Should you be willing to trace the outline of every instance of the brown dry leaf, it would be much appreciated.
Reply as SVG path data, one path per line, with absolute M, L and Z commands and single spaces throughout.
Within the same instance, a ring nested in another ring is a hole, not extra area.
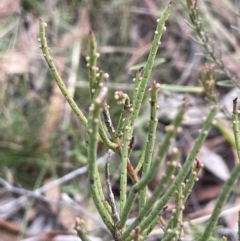
M 54 201 L 58 201 L 60 200 L 61 190 L 60 186 L 56 186 L 48 190 L 44 193 L 47 198 Z M 50 204 L 50 209 L 51 209 L 53 213 L 57 213 L 58 211 L 58 207 L 56 205 L 52 204 Z M 47 179 L 44 181 L 44 185 L 45 185 L 51 182 L 53 180 L 49 179 Z

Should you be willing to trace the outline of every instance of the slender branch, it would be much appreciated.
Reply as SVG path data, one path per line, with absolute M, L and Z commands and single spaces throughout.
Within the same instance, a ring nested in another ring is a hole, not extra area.
M 68 90 L 65 85 L 57 70 L 57 69 L 49 53 L 49 48 L 48 46 L 46 37 L 45 32 L 46 23 L 45 23 L 40 19 L 39 18 L 40 37 L 38 40 L 39 40 L 41 44 L 40 47 L 42 51 L 44 57 L 56 82 L 65 98 L 66 99 L 73 110 L 74 112 L 85 127 L 86 127 L 87 123 L 87 119 L 86 118 L 83 114 L 81 110 L 80 110 L 75 102 L 69 93 Z
M 240 112 L 237 108 L 237 99 L 236 97 L 233 101 L 233 127 L 235 142 L 235 144 L 238 156 L 238 164 L 240 161 L 240 139 L 239 124 L 238 115 Z
M 90 90 L 90 99 L 92 100 L 97 87 L 96 84 L 96 76 L 98 68 L 97 65 L 97 58 L 98 56 L 96 51 L 97 47 L 97 43 L 96 42 L 95 37 L 92 31 L 90 31 L 89 36 L 89 55 L 87 59 L 88 61 L 87 68 L 88 66 L 88 74 Z
M 121 167 L 120 186 L 120 216 L 122 216 L 123 210 L 125 206 L 126 202 L 127 192 L 127 170 L 128 156 L 129 144 L 131 140 L 131 132 L 130 119 L 132 111 L 132 108 L 130 104 L 126 109 L 126 117 L 124 122 L 123 139 L 121 154 Z
M 94 101 L 94 102 L 90 107 L 90 111 L 88 121 L 87 132 L 89 135 L 88 159 L 89 163 L 89 172 L 88 176 L 90 188 L 93 200 L 96 207 L 102 219 L 110 231 L 112 232 L 114 231 L 114 227 L 110 216 L 103 203 L 103 197 L 101 183 L 99 178 L 99 174 L 96 163 L 96 158 L 98 139 L 98 135 L 97 135 L 99 127 L 99 117 L 100 113 L 101 105 L 105 98 L 107 93 L 107 88 L 103 87 L 99 95 Z
M 146 149 L 143 151 L 145 152 L 144 159 L 142 174 L 143 177 L 149 170 L 152 160 L 153 150 L 156 138 L 156 130 L 158 122 L 157 110 L 159 109 L 159 105 L 157 104 L 158 90 L 160 86 L 161 85 L 154 82 L 153 81 L 151 88 L 149 89 L 151 94 L 151 97 L 149 101 L 151 108 L 150 115 L 148 137 L 146 143 Z M 145 186 L 140 192 L 140 196 L 139 211 L 146 204 L 147 196 L 147 186 Z
M 232 189 L 232 187 L 239 176 L 240 174 L 240 164 L 238 161 L 238 163 L 233 169 L 231 173 L 230 178 L 226 181 L 218 198 L 217 201 L 216 205 L 210 218 L 204 231 L 201 241 L 208 241 L 213 231 L 221 212 L 221 210 L 227 199 Z M 239 112 L 237 108 L 237 99 L 236 97 L 233 101 L 233 127 L 234 135 L 238 137 L 235 139 L 236 147 L 239 146 L 239 137 L 239 123 L 238 116 Z M 238 156 L 240 162 L 240 149 L 238 148 L 237 147 Z
M 170 187 L 167 190 L 157 205 L 150 213 L 147 218 L 144 218 L 144 217 L 146 213 L 142 211 L 141 210 L 138 216 L 135 220 L 128 228 L 121 237 L 123 241 L 126 237 L 127 237 L 132 229 L 141 222 L 140 226 L 142 230 L 145 230 L 148 226 L 150 222 L 154 219 L 166 204 L 169 199 L 173 194 L 177 188 L 179 184 L 180 183 L 181 183 L 187 174 L 192 164 L 195 159 L 197 154 L 205 139 L 211 126 L 213 120 L 219 108 L 213 107 L 206 120 L 203 126 L 203 128 L 198 137 L 193 148 L 184 165 L 181 171 L 180 171 Z
M 133 114 L 131 120 L 131 125 L 132 127 L 137 117 L 139 112 L 140 106 L 142 102 L 146 87 L 153 67 L 154 62 L 160 42 L 161 37 L 165 29 L 165 23 L 169 15 L 169 13 L 172 2 L 169 2 L 168 6 L 165 8 L 160 19 L 157 20 L 157 26 L 152 44 L 147 61 L 146 68 L 145 66 L 144 71 L 142 79 L 138 88 L 138 93 L 133 96 L 137 98 L 133 100 L 134 106 Z
M 156 174 L 157 172 L 162 159 L 165 157 L 168 148 L 172 139 L 176 136 L 178 127 L 181 123 L 183 118 L 185 108 L 181 108 L 174 121 L 170 128 L 169 128 L 165 138 L 162 146 L 159 150 L 159 152 L 156 159 L 147 173 L 143 176 L 141 180 L 133 186 L 128 197 L 124 210 L 122 217 L 118 225 L 119 228 L 123 226 L 125 223 L 127 219 L 130 212 L 132 206 L 136 198 L 138 192 L 151 181 Z M 123 240 L 127 237 L 128 237 L 132 229 L 133 230 L 139 223 L 139 218 L 138 220 L 136 219 L 130 226 L 126 231 L 121 238 L 121 240 Z M 139 216 L 140 214 L 142 219 L 144 216 L 142 211 L 140 211 Z

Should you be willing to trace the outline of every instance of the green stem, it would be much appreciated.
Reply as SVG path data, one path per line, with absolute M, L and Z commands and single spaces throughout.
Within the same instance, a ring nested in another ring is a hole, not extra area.
M 183 190 L 183 203 L 185 203 L 186 202 L 188 197 L 191 192 L 193 186 L 198 180 L 198 174 L 203 167 L 203 163 L 202 165 L 196 158 L 195 164 L 194 162 L 194 166 L 191 172 L 190 177 L 186 180 L 186 184 Z
M 141 156 L 135 169 L 135 172 L 138 173 L 142 167 L 142 166 L 144 162 L 146 150 L 146 143 L 141 154 Z
M 151 94 L 151 97 L 149 101 L 151 106 L 150 115 L 148 137 L 145 151 L 143 168 L 142 172 L 142 176 L 144 176 L 149 170 L 152 160 L 153 150 L 156 138 L 156 130 L 158 122 L 157 113 L 157 109 L 159 109 L 159 105 L 157 103 L 158 90 L 160 86 L 160 85 L 155 82 L 153 82 L 153 83 L 150 90 Z M 147 198 L 147 186 L 145 186 L 140 192 L 140 196 L 139 211 L 145 205 Z
M 240 112 L 237 108 L 237 99 L 236 97 L 233 101 L 233 128 L 235 140 L 235 143 L 238 156 L 239 161 L 237 162 L 240 162 L 240 141 L 239 128 L 239 124 L 238 115 Z
M 178 162 L 176 161 L 172 161 L 167 163 L 167 169 L 166 171 L 154 190 L 154 191 L 152 195 L 149 199 L 145 205 L 142 209 L 142 213 L 141 216 L 145 216 L 150 210 L 161 194 L 163 193 L 164 189 L 167 185 L 172 180 L 174 171 L 175 171 L 177 166 L 178 166 Z M 154 228 L 159 218 L 159 215 L 157 215 L 149 224 L 147 228 L 148 229 L 148 233 L 147 234 Z M 139 214 L 137 218 L 139 218 L 140 215 Z M 143 230 L 145 230 L 144 228 Z
M 149 224 L 158 214 L 166 204 L 171 197 L 177 189 L 181 182 L 182 182 L 189 171 L 194 160 L 195 160 L 196 156 L 204 142 L 212 124 L 212 122 L 215 116 L 218 111 L 218 107 L 213 107 L 207 118 L 199 135 L 192 150 L 184 164 L 183 167 L 176 177 L 172 184 L 167 190 L 159 202 L 156 206 L 150 213 L 147 218 L 146 218 L 142 221 L 142 220 L 138 220 L 138 216 L 136 219 L 136 223 L 143 221 L 140 225 L 142 231 L 143 230 L 147 228 Z M 131 228 L 136 227 L 132 223 Z M 127 230 L 123 235 L 127 234 Z
M 160 164 L 162 160 L 165 156 L 167 152 L 168 146 L 169 146 L 171 141 L 176 135 L 178 130 L 177 129 L 181 123 L 183 118 L 185 108 L 181 108 L 174 121 L 170 128 L 168 128 L 167 134 L 161 147 L 159 150 L 156 160 L 153 163 L 151 167 L 144 177 L 143 175 L 141 180 L 133 186 L 128 197 L 122 216 L 122 217 L 118 225 L 119 228 L 123 227 L 129 215 L 132 206 L 136 198 L 138 192 L 151 181 L 156 174 L 158 170 Z M 137 218 L 133 223 L 126 231 L 121 238 L 121 240 L 125 240 L 129 235 L 130 233 L 140 222 L 146 213 L 143 214 L 142 209 L 139 214 L 141 218 L 137 220 Z
M 95 37 L 92 31 L 90 31 L 89 42 L 89 50 L 88 73 L 89 77 L 90 93 L 90 97 L 92 101 L 94 94 L 96 90 L 96 85 L 95 87 L 96 82 L 97 64 L 97 54 L 96 50 L 97 46 L 96 42 Z
M 133 95 L 133 99 L 132 103 L 134 109 L 135 108 L 137 97 L 139 89 L 139 88 L 142 78 L 143 67 L 142 67 L 137 71 L 136 76 L 137 77 L 133 79 L 134 83 L 134 90 Z
M 131 134 L 130 119 L 132 111 L 132 109 L 131 105 L 129 105 L 126 110 L 126 115 L 124 127 L 123 138 L 122 148 L 121 155 L 121 167 L 120 186 L 120 217 L 121 217 L 126 203 L 127 191 L 127 173 L 128 153 L 129 145 L 131 138 Z
M 208 241 L 216 225 L 221 212 L 221 210 L 227 199 L 232 189 L 232 187 L 239 176 L 240 172 L 240 163 L 233 168 L 233 169 L 231 173 L 230 178 L 226 181 L 218 198 L 217 201 L 216 205 L 210 218 L 204 231 L 201 241 Z M 237 150 L 239 160 L 240 162 L 240 144 L 239 139 L 240 141 L 239 132 L 239 125 L 237 105 L 237 98 L 233 100 L 233 128 Z
M 190 177 L 186 180 L 186 184 L 184 188 L 183 189 L 183 198 L 182 203 L 184 204 L 186 201 L 188 197 L 191 192 L 192 188 L 196 181 L 198 181 L 198 177 L 197 176 L 200 170 L 202 169 L 203 165 L 196 159 L 195 163 L 194 164 L 193 170 L 191 172 Z M 176 213 L 172 212 L 171 218 L 170 219 L 166 228 L 166 230 L 171 229 L 176 227 L 176 224 L 175 225 L 174 222 L 176 223 L 177 217 L 176 219 Z M 164 236 L 168 234 L 166 233 L 165 233 L 163 237 L 166 237 Z
M 40 18 L 39 20 L 40 36 L 39 40 L 41 44 L 41 47 L 43 55 L 46 61 L 55 80 L 65 98 L 68 102 L 74 112 L 85 127 L 87 126 L 87 120 L 86 118 L 78 107 L 74 100 L 69 93 L 62 79 L 59 74 L 55 65 L 49 53 L 49 49 L 47 44 L 47 40 L 45 35 L 45 31 L 46 23 L 44 23 Z M 101 141 L 105 144 L 111 149 L 115 151 L 117 151 L 116 150 L 118 146 L 117 144 L 110 141 L 107 136 L 101 123 L 99 133 L 101 137 Z
M 39 40 L 41 44 L 41 49 L 44 57 L 56 82 L 65 98 L 66 99 L 73 110 L 74 112 L 85 127 L 87 126 L 87 120 L 80 109 L 79 109 L 77 105 L 69 93 L 68 90 L 65 85 L 57 70 L 57 69 L 49 53 L 49 50 L 45 33 L 46 22 L 45 24 L 40 18 L 39 20 L 40 36 Z
M 100 113 L 101 105 L 104 100 L 107 93 L 107 88 L 103 87 L 98 97 L 94 100 L 94 105 L 93 103 L 90 107 L 90 111 L 87 129 L 87 131 L 89 135 L 88 158 L 89 166 L 89 171 L 88 176 L 90 188 L 93 200 L 96 207 L 102 219 L 110 231 L 114 231 L 113 223 L 112 222 L 111 217 L 106 209 L 105 205 L 103 204 L 103 200 L 101 182 L 100 182 L 98 169 L 96 164 L 97 152 L 98 141 L 98 137 L 99 121 L 100 123 L 99 117 Z
M 126 240 L 124 239 L 128 237 L 131 230 L 135 228 L 140 223 L 141 230 L 145 230 L 158 214 L 163 208 L 166 204 L 167 202 L 176 190 L 179 184 L 183 181 L 189 170 L 196 156 L 204 141 L 211 126 L 213 120 L 218 110 L 215 106 L 209 114 L 204 124 L 203 128 L 198 137 L 193 148 L 186 161 L 181 171 L 180 171 L 170 187 L 167 190 L 157 205 L 150 213 L 146 219 L 145 214 L 146 216 L 147 212 L 146 210 L 141 210 L 138 216 L 135 220 L 128 228 L 121 237 L 121 240 Z M 131 193 L 130 191 L 129 200 L 130 198 Z
M 141 81 L 138 89 L 138 93 L 134 96 L 137 98 L 133 100 L 134 106 L 133 114 L 131 120 L 131 126 L 133 126 L 136 119 L 138 115 L 139 111 L 143 98 L 146 87 L 152 70 L 154 64 L 154 60 L 156 56 L 157 51 L 160 44 L 160 40 L 165 28 L 165 23 L 169 15 L 170 8 L 171 4 L 171 1 L 166 8 L 164 10 L 161 17 L 157 21 L 157 27 L 155 32 L 154 37 L 150 51 L 145 69 L 144 70 L 143 77 Z
M 240 172 L 240 164 L 236 165 L 238 166 L 235 166 L 231 173 L 230 178 L 226 181 L 218 198 L 217 201 L 216 205 L 212 214 L 209 220 L 202 236 L 201 241 L 208 241 L 216 225 L 221 212 L 221 210 L 227 199 L 232 189 L 232 187 L 239 176 Z

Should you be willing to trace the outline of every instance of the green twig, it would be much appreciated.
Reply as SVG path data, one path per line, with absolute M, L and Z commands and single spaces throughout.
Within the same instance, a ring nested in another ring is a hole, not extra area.
M 95 92 L 96 90 L 96 75 L 98 70 L 97 63 L 97 58 L 98 56 L 96 51 L 97 47 L 97 43 L 96 42 L 95 37 L 92 31 L 90 31 L 89 38 L 89 55 L 87 61 L 88 59 L 88 73 L 89 77 L 90 93 L 90 98 L 92 101 Z
M 165 29 L 165 23 L 169 15 L 169 13 L 172 2 L 169 2 L 168 6 L 165 8 L 160 19 L 157 20 L 157 27 L 155 32 L 154 37 L 150 51 L 147 62 L 146 67 L 145 67 L 142 79 L 138 88 L 138 93 L 134 95 L 137 97 L 133 100 L 134 106 L 133 114 L 131 120 L 131 125 L 132 127 L 138 115 L 139 111 L 143 98 L 148 81 L 154 64 L 154 60 L 156 56 L 158 48 L 160 44 L 160 40 L 163 33 Z
M 138 192 L 151 181 L 156 174 L 158 170 L 160 164 L 162 160 L 165 156 L 168 148 L 172 139 L 176 136 L 178 130 L 177 130 L 182 121 L 185 107 L 181 108 L 174 121 L 170 128 L 168 128 L 167 134 L 161 147 L 159 150 L 156 160 L 153 163 L 151 167 L 144 177 L 143 175 L 141 180 L 133 186 L 128 197 L 124 210 L 122 217 L 118 225 L 118 227 L 122 227 L 125 223 L 127 219 L 130 212 L 132 206 L 136 198 Z M 121 240 L 125 240 L 129 235 L 131 231 L 132 230 L 137 226 L 144 217 L 146 213 L 146 211 L 141 210 L 139 214 L 137 219 L 128 228 L 123 235 L 122 234 Z M 149 207 L 150 211 L 151 207 Z
M 136 76 L 133 80 L 134 81 L 134 85 L 133 100 L 133 104 L 132 102 L 133 108 L 135 108 L 137 97 L 137 96 L 139 89 L 142 78 L 143 67 L 142 67 L 137 71 Z
M 132 110 L 132 109 L 131 105 L 129 105 L 126 110 L 126 116 L 124 125 L 123 136 L 123 140 L 121 154 L 121 167 L 120 186 L 120 217 L 121 217 L 126 203 L 127 191 L 127 168 L 128 158 L 129 144 L 131 140 L 131 130 L 130 121 Z
M 146 148 L 144 151 L 145 153 L 144 158 L 144 162 L 143 166 L 142 175 L 143 176 L 148 172 L 152 161 L 153 151 L 154 146 L 156 138 L 156 130 L 158 122 L 157 110 L 159 109 L 159 105 L 157 104 L 158 90 L 160 86 L 160 85 L 155 82 L 153 82 L 151 87 L 150 89 L 151 97 L 149 101 L 149 102 L 151 106 L 150 115 L 148 137 L 146 143 Z M 140 192 L 140 202 L 139 204 L 140 206 L 139 211 L 145 205 L 147 198 L 147 186 L 145 186 Z
M 142 152 L 139 160 L 137 165 L 135 169 L 135 172 L 138 173 L 142 167 L 142 166 L 144 162 L 146 150 L 146 142 Z
M 136 218 L 136 224 L 140 221 L 142 221 L 140 225 L 141 229 L 143 230 L 147 228 L 149 224 L 158 214 L 166 204 L 167 202 L 177 189 L 180 183 L 182 182 L 189 171 L 194 160 L 195 160 L 196 156 L 204 142 L 210 128 L 213 120 L 218 110 L 218 108 L 217 107 L 213 107 L 207 118 L 199 135 L 192 150 L 184 164 L 183 167 L 176 177 L 171 186 L 167 189 L 165 193 L 162 197 L 159 202 L 156 206 L 144 220 Z M 133 226 L 134 227 L 133 223 L 131 226 Z
M 235 141 L 236 148 L 238 156 L 238 162 L 240 162 L 240 141 L 239 128 L 239 124 L 238 115 L 240 112 L 237 108 L 237 99 L 236 97 L 233 101 L 233 129 Z
M 216 205 L 210 218 L 204 231 L 201 241 L 208 241 L 215 227 L 223 206 L 225 203 L 232 189 L 232 187 L 239 176 L 240 172 L 240 163 L 238 163 L 233 169 L 231 173 L 230 178 L 226 181 L 218 198 L 217 201 Z M 237 108 L 237 98 L 233 100 L 233 128 L 237 150 L 239 160 L 240 162 L 240 157 L 239 128 L 239 123 L 238 116 L 239 112 Z
M 97 149 L 98 139 L 98 135 L 97 135 L 99 127 L 99 121 L 100 123 L 99 117 L 100 113 L 101 105 L 103 102 L 107 93 L 107 88 L 103 87 L 99 95 L 94 101 L 94 103 L 90 106 L 90 110 L 88 122 L 87 131 L 89 135 L 88 157 L 89 167 L 89 172 L 88 176 L 90 188 L 93 200 L 98 211 L 101 216 L 102 219 L 110 231 L 114 231 L 113 223 L 112 222 L 111 217 L 106 209 L 106 208 L 103 203 L 103 199 L 106 199 L 103 197 L 101 183 L 99 178 L 99 174 L 96 163 Z
M 186 181 L 186 184 L 183 190 L 183 203 L 185 203 L 186 202 L 188 197 L 191 192 L 192 188 L 196 181 L 198 181 L 198 175 L 199 171 L 203 168 L 203 164 L 199 162 L 199 161 L 197 158 L 194 164 L 194 166 L 189 177 Z
M 44 57 L 56 82 L 65 98 L 68 102 L 71 107 L 84 126 L 86 127 L 87 123 L 87 119 L 86 118 L 83 114 L 81 110 L 80 110 L 75 102 L 69 93 L 62 79 L 59 74 L 55 65 L 49 53 L 49 48 L 47 44 L 47 41 L 45 33 L 46 23 L 43 22 L 42 19 L 39 19 L 40 36 L 39 40 L 41 44 L 40 47 L 42 51 Z
M 142 209 L 142 216 L 147 214 L 156 201 L 162 193 L 163 193 L 164 189 L 174 177 L 173 173 L 178 165 L 179 164 L 175 161 L 172 161 L 167 163 L 167 169 L 160 181 L 158 183 L 152 195 L 149 199 L 145 205 Z M 149 231 L 144 233 L 148 235 L 152 230 L 153 230 L 156 224 L 159 219 L 159 212 L 158 215 L 153 219 L 150 222 L 146 228 Z M 139 218 L 140 215 L 139 214 L 137 218 Z M 144 230 L 145 232 L 145 229 L 141 229 Z
M 45 34 L 46 23 L 44 23 L 40 18 L 39 20 L 40 36 L 39 40 L 41 44 L 40 48 L 41 47 L 43 55 L 46 61 L 55 80 L 65 98 L 68 102 L 74 112 L 85 127 L 87 126 L 87 119 L 83 114 L 81 110 L 80 110 L 75 102 L 69 93 L 62 79 L 59 74 L 55 65 L 49 53 L 49 49 L 47 44 L 47 40 Z M 117 151 L 116 150 L 118 146 L 117 144 L 110 141 L 107 136 L 101 123 L 100 125 L 99 134 L 100 134 L 102 142 L 107 145 L 111 150 Z

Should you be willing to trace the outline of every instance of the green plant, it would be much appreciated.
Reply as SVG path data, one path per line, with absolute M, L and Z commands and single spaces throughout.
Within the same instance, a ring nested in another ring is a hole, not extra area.
M 154 81 L 150 86 L 150 114 L 147 139 L 139 163 L 135 169 L 131 163 L 131 155 L 134 139 L 133 135 L 134 123 L 136 122 L 154 63 L 155 58 L 170 10 L 171 2 L 163 12 L 161 18 L 157 20 L 157 26 L 147 62 L 145 68 L 140 68 L 134 80 L 135 87 L 131 98 L 126 94 L 120 91 L 115 92 L 115 99 L 123 107 L 116 130 L 112 123 L 107 98 L 108 89 L 103 83 L 104 78 L 108 78 L 108 74 L 101 72 L 97 66 L 98 53 L 94 34 L 90 31 L 89 42 L 89 56 L 87 56 L 89 81 L 89 97 L 91 101 L 88 117 L 85 116 L 68 92 L 68 90 L 64 84 L 49 53 L 45 32 L 46 25 L 40 18 L 40 42 L 43 55 L 58 85 L 69 104 L 86 129 L 86 143 L 88 147 L 88 177 L 91 195 L 100 216 L 116 241 L 145 240 L 161 218 L 161 213 L 166 209 L 166 205 L 170 198 L 176 194 L 176 208 L 173 212 L 170 220 L 164 229 L 162 240 L 180 240 L 184 237 L 183 226 L 183 209 L 190 191 L 196 180 L 197 173 L 201 168 L 201 163 L 195 158 L 202 146 L 213 123 L 218 110 L 216 105 L 211 106 L 210 111 L 205 120 L 202 128 L 188 157 L 182 167 L 178 162 L 178 150 L 173 148 L 172 160 L 166 164 L 166 171 L 150 197 L 147 196 L 148 185 L 157 173 L 159 166 L 163 162 L 173 140 L 179 132 L 188 101 L 184 101 L 172 123 L 166 129 L 166 135 L 161 145 L 155 147 L 158 108 L 157 99 L 158 91 L 161 86 Z M 96 165 L 98 141 L 100 141 L 115 152 L 121 157 L 120 186 L 120 209 L 117 209 L 116 201 L 111 189 L 110 176 L 107 162 L 105 171 L 107 191 L 107 199 L 105 196 L 100 179 L 100 174 Z M 200 240 L 208 240 L 211 236 L 222 207 L 226 200 L 231 189 L 230 188 L 237 178 L 240 168 L 240 164 L 234 168 L 230 179 L 226 182 L 215 209 Z M 90 240 L 83 225 L 83 220 L 77 218 L 75 229 L 82 240 Z M 240 156 L 236 98 L 234 104 L 234 130 L 237 150 Z M 131 225 L 125 226 L 131 211 L 136 208 L 135 203 L 139 196 L 138 215 Z M 134 184 L 128 194 L 127 190 L 128 175 Z M 139 169 L 143 169 L 139 178 Z M 184 179 L 190 174 L 188 181 Z

